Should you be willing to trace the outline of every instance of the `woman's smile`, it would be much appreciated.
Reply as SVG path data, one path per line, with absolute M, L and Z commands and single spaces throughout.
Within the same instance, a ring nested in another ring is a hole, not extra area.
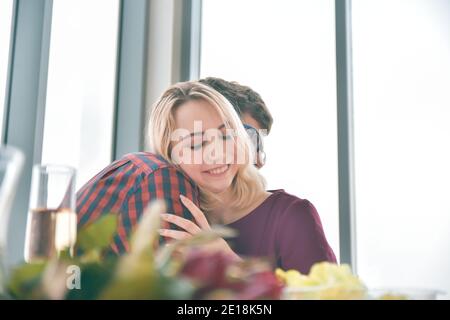
M 230 164 L 224 164 L 226 165 L 222 165 L 203 171 L 203 173 L 209 176 L 214 177 L 221 177 L 225 175 L 229 169 L 230 168 Z

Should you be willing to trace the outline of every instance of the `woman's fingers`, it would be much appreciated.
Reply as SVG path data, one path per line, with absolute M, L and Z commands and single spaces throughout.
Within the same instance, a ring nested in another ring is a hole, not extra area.
M 199 226 L 203 229 L 208 230 L 210 229 L 210 226 L 205 216 L 201 210 L 188 198 L 182 195 L 180 195 L 180 199 L 187 209 L 191 212 Z
M 200 232 L 201 230 L 196 224 L 191 221 L 175 215 L 173 214 L 161 214 L 162 219 L 163 219 L 180 227 L 191 234 L 195 234 Z
M 183 240 L 193 236 L 192 235 L 186 232 L 182 231 L 166 229 L 159 229 L 159 231 L 160 235 L 165 237 L 172 238 L 178 240 Z

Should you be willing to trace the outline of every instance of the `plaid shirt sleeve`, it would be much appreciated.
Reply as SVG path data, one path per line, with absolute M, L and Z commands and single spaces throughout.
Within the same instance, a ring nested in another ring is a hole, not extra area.
M 166 205 L 166 212 L 174 214 L 192 220 L 193 218 L 189 211 L 183 206 L 179 198 L 181 193 L 198 205 L 198 191 L 193 182 L 185 177 L 179 170 L 171 166 L 163 166 L 154 170 L 147 172 L 130 161 L 119 160 L 101 172 L 84 186 L 77 194 L 78 227 L 81 227 L 96 220 L 104 214 L 109 213 L 118 213 L 118 228 L 110 249 L 119 254 L 129 251 L 129 236 L 134 229 L 147 205 L 154 200 L 159 199 L 164 201 Z M 164 242 L 164 238 L 160 236 L 160 244 Z M 176 225 L 170 225 L 171 228 L 176 229 Z

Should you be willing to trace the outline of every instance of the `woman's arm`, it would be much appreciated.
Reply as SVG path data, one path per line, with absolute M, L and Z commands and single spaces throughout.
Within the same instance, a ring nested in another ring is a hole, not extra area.
M 180 194 L 180 199 L 183 204 L 190 212 L 193 215 L 195 222 L 186 219 L 173 214 L 162 214 L 161 218 L 166 221 L 176 225 L 184 231 L 165 229 L 160 229 L 160 234 L 165 237 L 180 240 L 189 238 L 203 231 L 207 231 L 211 229 L 211 227 L 204 214 L 190 199 Z M 240 256 L 234 252 L 228 244 L 223 238 L 220 238 L 202 246 L 205 250 L 216 251 L 222 251 L 232 258 L 233 260 L 238 261 L 242 260 Z

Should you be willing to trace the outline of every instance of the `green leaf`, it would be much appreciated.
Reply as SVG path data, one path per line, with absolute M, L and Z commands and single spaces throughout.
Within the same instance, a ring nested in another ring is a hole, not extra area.
M 135 300 L 152 299 L 190 299 L 195 289 L 191 282 L 185 279 L 161 276 L 163 275 L 148 270 L 146 271 L 142 271 L 128 277 L 116 277 L 109 287 L 106 288 L 106 289 L 100 297 L 100 299 L 113 300 L 131 299 Z
M 45 269 L 46 263 L 31 263 L 29 264 L 24 264 L 18 267 L 12 271 L 8 285 L 8 290 L 14 298 L 25 299 L 33 297 L 33 292 L 39 285 L 43 270 Z
M 105 215 L 95 222 L 86 226 L 81 228 L 77 236 L 77 247 L 86 252 L 96 249 L 97 250 L 104 250 L 109 246 L 116 231 L 117 225 L 117 216 L 113 214 Z
M 172 277 L 160 276 L 156 284 L 157 290 L 155 290 L 156 296 L 153 297 L 153 299 L 167 299 L 180 300 L 191 299 L 196 289 L 192 282 L 186 279 L 179 277 Z
M 160 226 L 160 214 L 165 213 L 165 205 L 163 201 L 159 200 L 150 203 L 145 209 L 138 225 L 131 238 L 131 255 L 139 255 L 143 253 L 152 252 L 156 241 L 159 237 L 158 230 Z
M 156 291 L 154 286 L 155 280 L 158 276 L 151 267 L 151 263 L 144 261 L 138 264 L 135 256 L 126 256 L 121 258 L 119 269 L 99 297 L 99 299 L 113 300 L 120 299 L 152 299 Z M 128 266 L 127 270 L 123 269 Z

